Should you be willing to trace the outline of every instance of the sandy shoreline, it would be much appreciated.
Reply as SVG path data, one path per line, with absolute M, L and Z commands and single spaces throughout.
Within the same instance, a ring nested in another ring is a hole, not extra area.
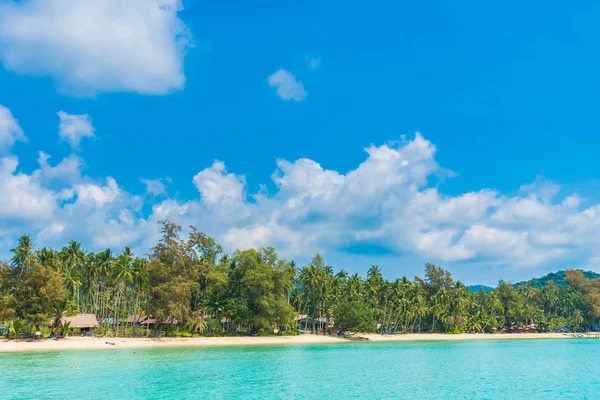
M 47 339 L 33 342 L 16 342 L 12 341 L 6 342 L 0 342 L 0 352 L 37 351 L 48 350 L 52 351 L 69 350 L 104 349 L 109 350 L 121 348 L 185 347 L 222 346 L 233 346 L 297 344 L 342 343 L 348 343 L 349 340 L 331 336 L 317 335 L 303 335 L 299 336 L 238 337 L 214 337 L 149 339 L 143 338 L 72 338 L 56 341 Z M 573 337 L 563 334 L 545 333 L 543 334 L 431 334 L 381 335 L 373 334 L 360 336 L 372 342 L 407 341 L 454 341 L 461 340 L 550 339 L 568 339 Z M 105 341 L 112 341 L 115 345 L 107 345 Z

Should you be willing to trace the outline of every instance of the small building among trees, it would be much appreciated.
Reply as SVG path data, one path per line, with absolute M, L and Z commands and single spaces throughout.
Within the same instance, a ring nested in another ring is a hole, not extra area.
M 75 328 L 80 329 L 80 331 L 88 336 L 94 336 L 94 329 L 98 327 L 99 324 L 94 314 L 79 314 L 74 316 L 61 318 L 61 324 L 68 323 L 71 328 Z

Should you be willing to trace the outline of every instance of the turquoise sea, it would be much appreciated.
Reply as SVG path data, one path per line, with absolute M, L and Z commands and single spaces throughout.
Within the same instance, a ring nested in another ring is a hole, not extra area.
M 3 399 L 53 399 L 66 398 L 99 399 L 329 399 L 365 398 L 371 399 L 600 399 L 600 340 L 548 340 L 496 340 L 490 341 L 362 343 L 315 345 L 285 345 L 237 347 L 140 349 L 119 349 L 49 352 L 0 353 L 0 394 Z M 77 364 L 80 370 L 70 369 Z

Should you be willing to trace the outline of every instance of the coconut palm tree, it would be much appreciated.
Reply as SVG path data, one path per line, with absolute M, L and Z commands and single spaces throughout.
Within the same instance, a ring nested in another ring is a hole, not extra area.
M 71 267 L 64 270 L 63 276 L 63 280 L 72 299 L 77 302 L 78 300 L 78 289 L 81 285 L 81 275 L 78 267 L 74 265 Z
M 59 257 L 64 264 L 64 268 L 67 269 L 75 267 L 81 272 L 81 268 L 85 259 L 85 251 L 81 248 L 81 244 L 78 242 L 73 240 L 59 252 Z
M 185 328 L 191 332 L 192 336 L 196 333 L 200 333 L 201 334 L 205 332 L 207 328 L 207 323 L 205 319 L 201 310 L 196 311 L 191 313 L 185 326 Z
M 35 260 L 43 266 L 53 268 L 51 269 L 58 270 L 60 267 L 60 265 L 58 257 L 58 253 L 54 249 L 43 247 L 35 252 Z
M 10 263 L 13 267 L 19 269 L 19 276 L 21 276 L 25 270 L 31 266 L 35 259 L 34 246 L 31 239 L 29 235 L 24 235 L 19 238 L 17 242 L 17 246 L 10 250 L 13 254 Z
M 60 327 L 61 336 L 64 337 L 69 333 L 71 332 L 71 323 L 67 321 L 63 322 Z
M 11 326 L 9 332 L 13 334 L 13 338 L 18 338 L 19 335 L 22 331 L 25 325 L 23 320 L 17 318 L 12 321 Z

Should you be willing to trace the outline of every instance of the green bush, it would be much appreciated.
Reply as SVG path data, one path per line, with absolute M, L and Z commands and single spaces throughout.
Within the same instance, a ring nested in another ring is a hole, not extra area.
M 206 331 L 212 334 L 219 334 L 223 332 L 223 327 L 220 321 L 215 319 L 210 318 L 206 320 L 207 325 L 207 329 Z
M 171 325 L 165 325 L 162 330 L 163 336 L 172 338 L 177 337 L 177 330 L 175 326 Z
M 455 325 L 450 328 L 447 333 L 452 334 L 460 334 L 464 333 L 464 332 L 463 328 Z
M 372 311 L 364 302 L 356 301 L 343 301 L 336 309 L 334 313 L 334 318 L 336 326 L 342 332 L 349 331 L 370 333 L 375 331 L 378 328 Z

